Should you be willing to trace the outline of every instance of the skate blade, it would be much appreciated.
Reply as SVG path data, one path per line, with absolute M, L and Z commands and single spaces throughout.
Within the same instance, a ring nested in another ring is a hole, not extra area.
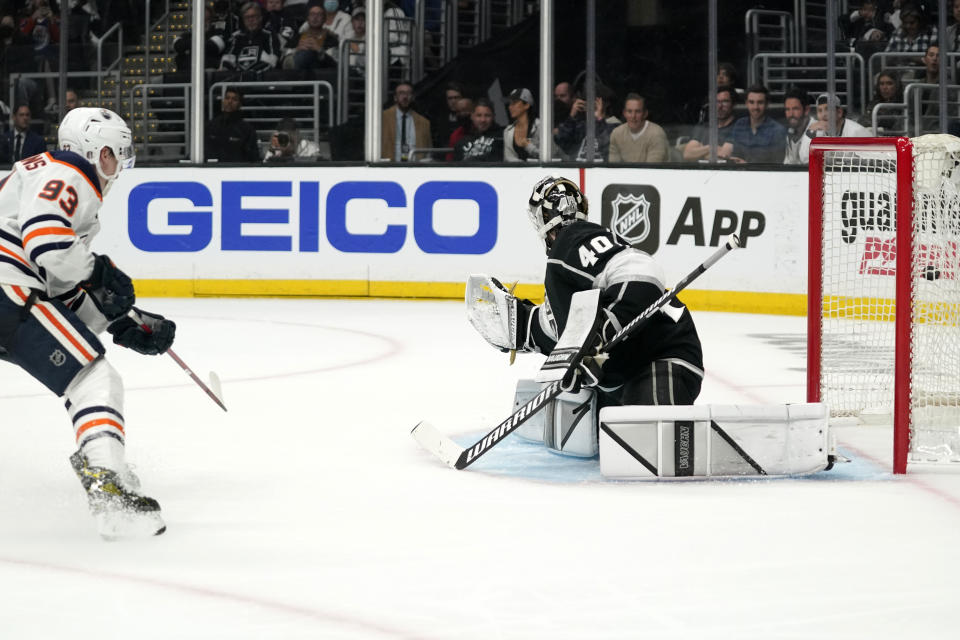
M 108 511 L 96 515 L 95 518 L 100 536 L 106 540 L 111 541 L 129 538 L 139 538 L 160 535 L 165 532 L 166 526 L 158 512 L 150 513 L 132 513 L 120 511 Z

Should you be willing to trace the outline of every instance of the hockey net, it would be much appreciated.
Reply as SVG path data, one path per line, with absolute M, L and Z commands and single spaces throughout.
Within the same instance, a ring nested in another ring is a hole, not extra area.
M 939 134 L 913 138 L 828 138 L 815 140 L 810 155 L 810 207 L 808 329 L 808 400 L 826 402 L 834 419 L 894 424 L 894 472 L 904 473 L 908 463 L 960 463 L 960 233 L 960 138 Z

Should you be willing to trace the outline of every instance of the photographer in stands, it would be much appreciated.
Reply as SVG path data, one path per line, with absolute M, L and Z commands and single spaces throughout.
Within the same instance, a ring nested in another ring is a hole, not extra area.
M 319 153 L 319 147 L 316 142 L 305 139 L 301 139 L 296 122 L 290 118 L 284 118 L 278 123 L 277 127 L 270 140 L 270 145 L 264 158 L 264 163 L 279 163 L 300 161 L 309 162 L 316 160 Z

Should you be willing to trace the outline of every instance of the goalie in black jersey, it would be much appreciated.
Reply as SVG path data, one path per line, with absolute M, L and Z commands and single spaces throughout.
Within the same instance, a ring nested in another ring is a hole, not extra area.
M 567 324 L 572 296 L 581 290 L 600 289 L 599 334 L 593 347 L 598 348 L 631 320 L 641 314 L 666 291 L 662 267 L 649 255 L 623 243 L 606 228 L 587 221 L 588 202 L 578 187 L 568 179 L 550 176 L 536 183 L 529 201 L 529 216 L 545 246 L 548 258 L 545 276 L 545 301 L 541 306 L 514 297 L 494 278 L 472 275 L 468 290 L 468 318 L 488 342 L 504 350 L 532 351 L 550 354 Z M 662 307 L 641 330 L 614 348 L 602 368 L 583 366 L 579 384 L 599 390 L 601 404 L 692 404 L 698 396 L 704 374 L 700 341 L 690 312 L 677 300 Z

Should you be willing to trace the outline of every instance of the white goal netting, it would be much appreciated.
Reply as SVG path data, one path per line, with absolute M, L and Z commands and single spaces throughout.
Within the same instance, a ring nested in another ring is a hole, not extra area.
M 913 139 L 913 181 L 905 182 L 909 168 L 898 165 L 894 151 L 837 150 L 824 152 L 822 230 L 822 288 L 820 393 L 834 416 L 872 422 L 893 421 L 894 387 L 908 384 L 910 393 L 910 418 L 907 426 L 910 434 L 909 457 L 910 462 L 960 462 L 960 225 L 960 139 L 945 135 L 930 135 Z M 913 185 L 912 235 L 913 255 L 908 284 L 897 299 L 897 200 L 898 170 L 901 185 Z M 894 318 L 898 304 L 909 304 L 912 297 L 913 310 L 908 339 L 897 343 Z M 906 349 L 908 366 L 897 371 L 896 349 Z

